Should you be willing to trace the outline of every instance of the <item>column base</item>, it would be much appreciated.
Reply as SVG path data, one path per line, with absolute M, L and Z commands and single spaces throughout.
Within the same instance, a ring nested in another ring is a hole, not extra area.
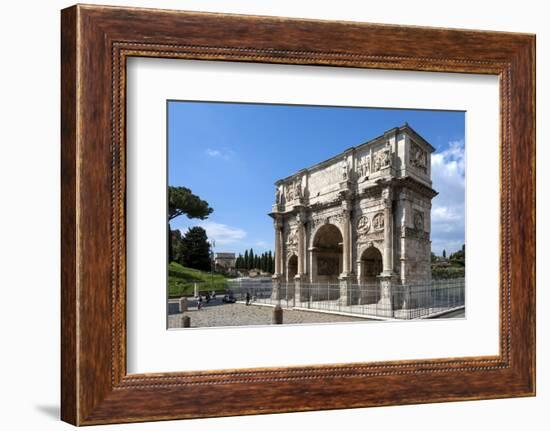
M 378 302 L 377 311 L 377 315 L 384 317 L 394 317 L 394 306 L 392 285 L 396 283 L 397 279 L 396 274 L 388 272 L 383 272 L 377 277 L 380 281 L 380 286 L 381 296 Z
M 303 302 L 307 302 L 309 298 L 309 291 L 307 283 L 307 274 L 297 274 L 294 278 L 294 306 L 298 305 Z
M 274 274 L 272 277 L 272 288 L 271 299 L 273 300 L 280 301 L 280 290 L 282 279 L 282 274 Z
M 351 289 L 351 286 L 355 277 L 353 273 L 342 273 L 338 278 L 339 282 L 340 292 L 339 304 L 343 306 L 348 306 L 352 305 L 357 302 L 358 298 L 355 298 Z

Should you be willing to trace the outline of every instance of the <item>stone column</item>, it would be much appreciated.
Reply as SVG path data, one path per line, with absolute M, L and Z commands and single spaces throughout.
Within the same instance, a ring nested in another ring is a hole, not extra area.
M 282 223 L 281 222 L 281 226 L 278 230 L 279 253 L 279 273 L 281 276 L 284 272 L 285 264 L 284 247 L 283 228 Z
M 306 269 L 306 253 L 305 242 L 306 238 L 305 227 L 305 215 L 301 212 L 296 215 L 297 224 L 298 244 L 298 258 L 297 273 L 294 280 L 295 284 L 294 295 L 294 303 L 300 302 L 304 300 L 303 295 L 305 293 L 302 288 L 306 280 L 305 267 Z
M 382 193 L 382 197 L 384 204 L 384 242 L 383 265 L 383 272 L 379 275 L 380 285 L 380 300 L 378 301 L 377 314 L 381 316 L 389 317 L 393 317 L 393 301 L 392 284 L 396 282 L 393 267 L 393 225 L 392 202 L 392 191 L 390 187 L 386 187 Z
M 274 222 L 275 234 L 275 276 L 281 276 L 283 272 L 284 265 L 283 258 L 283 226 L 282 219 L 278 215 Z
M 297 275 L 301 276 L 305 273 L 304 268 L 305 270 L 305 223 L 304 216 L 299 213 L 296 218 L 297 218 L 298 247 L 298 256 Z
M 343 220 L 343 268 L 342 275 L 347 276 L 351 273 L 350 262 L 350 252 L 351 248 L 350 231 L 350 217 L 349 204 L 346 200 L 342 202 Z
M 384 204 L 384 243 L 383 266 L 383 275 L 393 275 L 394 270 L 393 269 L 393 225 L 392 202 L 392 193 L 391 188 L 388 187 L 382 191 L 382 196 Z
M 400 224 L 396 229 L 400 230 L 400 280 L 402 284 L 406 284 L 408 275 L 408 268 L 407 249 L 408 245 L 407 236 L 407 226 L 412 226 L 414 223 L 412 219 L 411 199 L 407 191 L 402 191 L 399 198 L 399 203 L 401 207 L 402 213 Z
M 351 261 L 351 238 L 349 201 L 346 199 L 342 202 L 343 220 L 343 265 L 343 270 L 339 278 L 340 290 L 340 305 L 352 305 L 352 300 L 350 293 L 352 280 Z
M 282 232 L 283 225 L 281 217 L 277 215 L 274 220 L 275 238 L 275 272 L 272 277 L 272 299 L 280 301 L 280 286 L 282 274 L 283 264 L 283 230 Z
M 316 277 L 317 275 L 317 263 L 315 253 L 315 247 L 312 246 L 308 249 L 309 253 L 310 264 L 309 267 L 309 277 L 310 283 L 313 283 L 317 281 Z

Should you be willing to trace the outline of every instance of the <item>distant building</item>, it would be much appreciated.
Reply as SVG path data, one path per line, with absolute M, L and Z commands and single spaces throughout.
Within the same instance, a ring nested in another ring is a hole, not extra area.
M 215 254 L 214 264 L 215 262 L 215 270 L 219 272 L 232 272 L 235 270 L 236 260 L 236 256 L 234 252 L 219 252 Z

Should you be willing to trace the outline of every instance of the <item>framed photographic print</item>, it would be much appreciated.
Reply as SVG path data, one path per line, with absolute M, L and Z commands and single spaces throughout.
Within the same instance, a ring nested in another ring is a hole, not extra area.
M 80 425 L 526 396 L 535 394 L 535 91 L 534 35 L 79 5 L 62 11 L 62 420 Z

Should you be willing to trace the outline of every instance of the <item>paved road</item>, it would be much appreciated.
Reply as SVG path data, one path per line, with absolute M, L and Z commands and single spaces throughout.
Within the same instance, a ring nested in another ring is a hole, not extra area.
M 204 327 L 237 326 L 266 325 L 272 325 L 273 307 L 261 305 L 253 305 L 247 306 L 243 303 L 225 304 L 218 298 L 208 303 L 204 302 L 203 309 L 199 312 L 196 308 L 196 300 L 192 299 L 189 302 L 189 311 L 179 314 L 177 300 L 169 300 L 168 328 L 178 328 L 182 325 L 181 320 L 184 315 L 190 316 L 191 327 L 197 328 Z M 311 311 L 283 309 L 283 324 L 292 324 L 327 323 L 362 321 L 371 321 L 372 319 L 365 318 L 358 316 L 348 316 Z M 465 318 L 465 309 L 460 309 L 434 318 L 434 319 L 453 318 Z
M 182 316 L 186 315 L 190 317 L 191 327 L 239 326 L 258 325 L 272 325 L 273 307 L 258 305 L 253 305 L 247 306 L 241 303 L 229 304 L 224 304 L 218 301 L 214 304 L 207 304 L 200 312 L 193 307 L 188 311 L 183 313 L 171 314 L 168 317 L 168 324 L 169 328 L 176 328 L 181 327 L 181 320 Z M 315 323 L 346 322 L 359 321 L 364 321 L 371 320 L 360 317 L 344 316 L 324 313 L 285 309 L 283 312 L 283 324 Z

